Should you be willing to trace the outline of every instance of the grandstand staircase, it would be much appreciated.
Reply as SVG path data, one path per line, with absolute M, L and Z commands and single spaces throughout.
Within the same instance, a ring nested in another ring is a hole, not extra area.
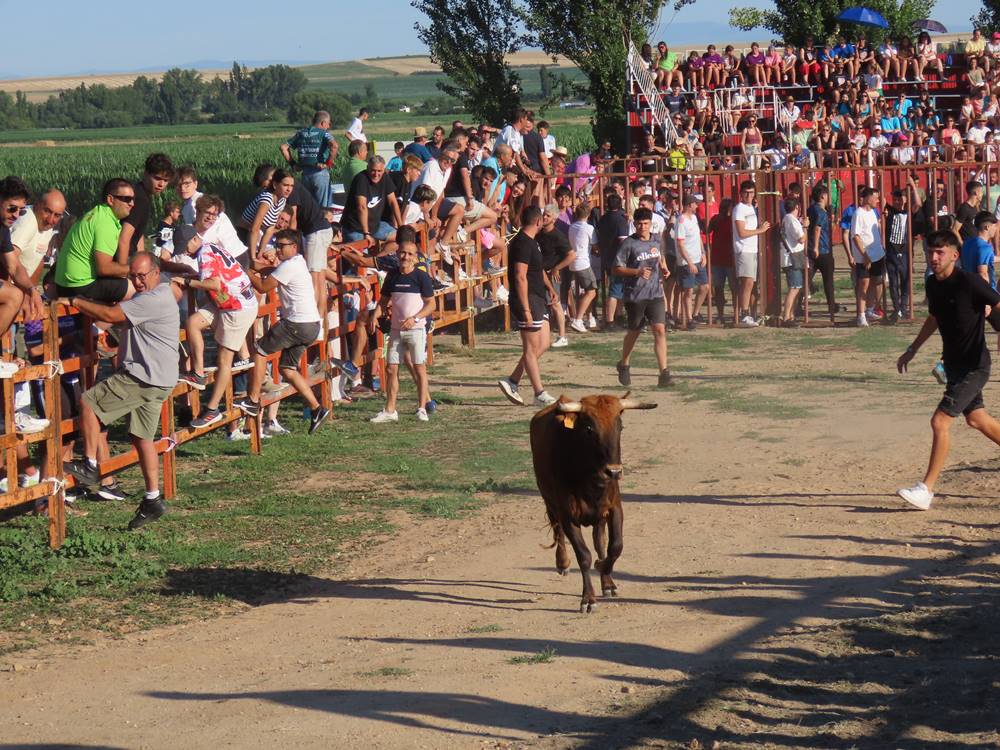
M 672 144 L 678 135 L 671 119 L 669 111 L 656 87 L 653 75 L 642 59 L 633 42 L 628 41 L 627 57 L 628 124 L 631 130 L 642 129 L 655 133 L 655 128 L 659 127 L 666 145 Z

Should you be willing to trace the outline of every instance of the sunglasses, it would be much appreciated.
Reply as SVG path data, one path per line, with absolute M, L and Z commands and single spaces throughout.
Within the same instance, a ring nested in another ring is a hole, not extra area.
M 5 212 L 9 214 L 15 214 L 20 213 L 21 207 L 15 205 L 13 206 L 9 206 L 5 208 Z
M 114 199 L 127 204 L 133 204 L 135 200 L 135 195 L 112 195 L 113 199 Z

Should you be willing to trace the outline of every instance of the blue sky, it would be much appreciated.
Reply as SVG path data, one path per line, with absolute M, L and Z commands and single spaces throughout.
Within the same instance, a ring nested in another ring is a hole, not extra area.
M 9 20 L 24 15 L 32 33 L 5 33 L 0 54 L 0 77 L 35 77 L 92 72 L 153 70 L 208 61 L 267 61 L 320 62 L 425 52 L 413 30 L 413 23 L 422 17 L 406 0 L 369 0 L 351 7 L 364 9 L 364 19 L 337 21 L 339 2 L 312 4 L 277 4 L 270 0 L 224 0 L 122 3 L 106 5 L 97 13 L 93 4 L 70 0 L 52 0 L 39 17 L 20 0 L 0 0 L 3 17 Z M 699 0 L 673 17 L 672 1 L 664 8 L 662 19 L 673 23 L 654 34 L 680 42 L 701 42 L 750 38 L 761 33 L 743 34 L 729 27 L 722 10 L 730 5 L 722 0 Z M 954 31 L 970 28 L 968 19 L 982 6 L 980 0 L 939 0 L 937 18 Z M 297 22 L 311 13 L 316 18 L 296 33 Z M 765 7 L 772 3 L 761 0 L 752 0 L 743 4 Z M 108 21 L 116 12 L 124 21 Z M 350 24 L 356 24 L 357 33 L 349 33 Z M 275 34 L 277 27 L 291 30 Z

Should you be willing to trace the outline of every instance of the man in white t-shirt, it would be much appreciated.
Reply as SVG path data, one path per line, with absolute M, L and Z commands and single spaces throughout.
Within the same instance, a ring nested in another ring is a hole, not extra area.
M 769 221 L 759 224 L 755 208 L 752 203 L 755 195 L 755 186 L 752 180 L 746 180 L 740 184 L 740 199 L 732 211 L 733 229 L 733 245 L 738 283 L 738 297 L 740 326 L 751 328 L 758 325 L 751 313 L 750 306 L 751 293 L 758 274 L 758 237 L 766 233 L 770 227 Z
M 239 238 L 231 220 L 223 211 L 218 218 L 206 231 L 202 238 L 205 243 L 220 245 L 231 256 L 240 261 L 241 265 L 246 262 L 247 247 Z M 181 219 L 184 224 L 194 224 L 196 216 L 196 202 L 204 194 L 198 190 L 199 186 L 197 172 L 193 166 L 186 165 L 179 168 L 176 173 L 176 189 L 181 199 Z M 183 251 L 178 254 L 183 259 Z
M 641 196 L 637 202 L 636 207 L 644 207 L 649 208 L 652 213 L 651 235 L 654 239 L 659 240 L 666 228 L 666 220 L 663 215 L 656 211 L 656 197 L 647 194 Z M 629 235 L 634 234 L 636 230 L 634 223 L 630 218 L 629 225 Z
M 254 355 L 254 367 L 250 376 L 246 397 L 234 404 L 248 416 L 257 417 L 260 412 L 260 396 L 268 359 L 272 355 L 280 351 L 279 368 L 281 377 L 292 385 L 309 406 L 312 412 L 309 434 L 314 433 L 330 415 L 330 410 L 321 405 L 313 393 L 310 383 L 299 371 L 299 363 L 308 346 L 317 340 L 322 330 L 321 320 L 314 293 L 312 277 L 304 257 L 300 252 L 298 231 L 286 229 L 275 233 L 275 256 L 267 252 L 248 271 L 252 285 L 261 294 L 277 291 L 281 307 L 281 317 L 256 344 Z M 277 266 L 272 266 L 275 260 L 280 261 Z
M 877 300 L 881 298 L 882 289 L 885 272 L 885 253 L 882 242 L 880 222 L 876 210 L 879 200 L 879 190 L 867 186 L 860 191 L 860 204 L 853 216 L 849 233 L 851 255 L 850 259 L 856 282 L 856 296 L 857 326 L 868 327 L 870 320 L 877 320 L 880 316 L 875 310 Z
M 451 175 L 452 169 L 458 157 L 459 150 L 455 141 L 447 141 L 443 145 L 439 156 L 427 162 L 423 167 L 418 178 L 412 185 L 409 198 L 411 201 L 419 185 L 426 185 L 433 189 L 438 198 L 429 214 L 438 218 L 442 226 L 438 234 L 438 247 L 445 255 L 445 262 L 450 265 L 452 261 L 449 244 L 456 241 L 456 234 L 464 216 L 464 208 L 457 202 L 444 197 L 446 187 Z
M 524 133 L 529 129 L 529 116 L 526 109 L 517 109 L 510 122 L 500 132 L 496 140 L 496 144 L 505 144 L 511 148 L 515 163 L 524 175 L 529 176 L 536 174 L 530 167 L 524 155 Z
M 31 280 L 37 284 L 44 272 L 43 261 L 49 252 L 52 240 L 56 233 L 56 228 L 66 211 L 66 199 L 59 190 L 51 189 L 42 194 L 35 203 L 20 216 L 10 228 L 11 240 L 18 258 Z
M 684 197 L 683 210 L 676 223 L 674 230 L 677 275 L 681 291 L 680 311 L 681 315 L 681 326 L 689 331 L 695 329 L 697 325 L 694 316 L 698 314 L 704 304 L 708 291 L 708 281 L 702 242 L 701 228 L 695 211 L 700 201 L 699 197 L 693 193 Z
M 369 110 L 366 108 L 361 108 L 357 116 L 351 122 L 345 132 L 345 136 L 349 143 L 358 140 L 365 142 L 368 140 L 366 135 L 363 131 L 364 122 L 369 118 Z
M 596 298 L 598 285 L 591 263 L 591 258 L 596 242 L 595 227 L 588 221 L 591 211 L 591 205 L 584 200 L 573 211 L 573 221 L 568 228 L 568 239 L 575 256 L 569 267 L 572 279 L 579 294 L 575 305 L 576 318 L 570 321 L 570 328 L 582 334 L 588 330 L 585 323 L 590 306 Z

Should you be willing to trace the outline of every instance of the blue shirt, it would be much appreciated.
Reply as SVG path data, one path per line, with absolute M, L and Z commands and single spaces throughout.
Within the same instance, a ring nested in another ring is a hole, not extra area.
M 832 49 L 831 53 L 834 58 L 853 58 L 856 54 L 856 48 L 851 43 L 846 43 L 842 45 L 838 44 Z
M 314 127 L 309 127 L 300 130 L 285 143 L 297 151 L 298 162 L 301 166 L 309 168 L 319 168 L 325 165 L 329 160 L 333 136 L 326 130 Z
M 506 182 L 503 177 L 502 171 L 496 158 L 492 156 L 482 161 L 482 166 L 492 169 L 497 175 L 490 187 L 491 192 L 496 189 L 497 185 L 500 184 L 500 189 L 496 197 L 497 201 L 502 201 L 506 195 L 507 187 Z
M 419 157 L 424 164 L 425 164 L 433 158 L 432 154 L 424 144 L 419 144 L 415 142 L 408 144 L 404 149 L 404 153 L 408 154 L 411 153 Z
M 982 265 L 987 266 L 990 287 L 996 290 L 996 282 L 994 264 L 994 253 L 992 245 L 978 236 L 973 236 L 964 241 L 961 250 L 960 259 L 963 270 L 978 275 L 978 268 Z
M 826 255 L 831 253 L 832 249 L 830 220 L 827 211 L 814 202 L 808 207 L 807 214 L 810 224 L 810 237 L 815 236 L 811 233 L 818 228 L 819 236 L 818 251 L 820 255 Z M 811 252 L 813 245 L 811 239 L 807 249 Z
M 403 169 L 403 159 L 399 156 L 393 156 L 386 165 L 386 171 L 393 172 L 401 172 Z

